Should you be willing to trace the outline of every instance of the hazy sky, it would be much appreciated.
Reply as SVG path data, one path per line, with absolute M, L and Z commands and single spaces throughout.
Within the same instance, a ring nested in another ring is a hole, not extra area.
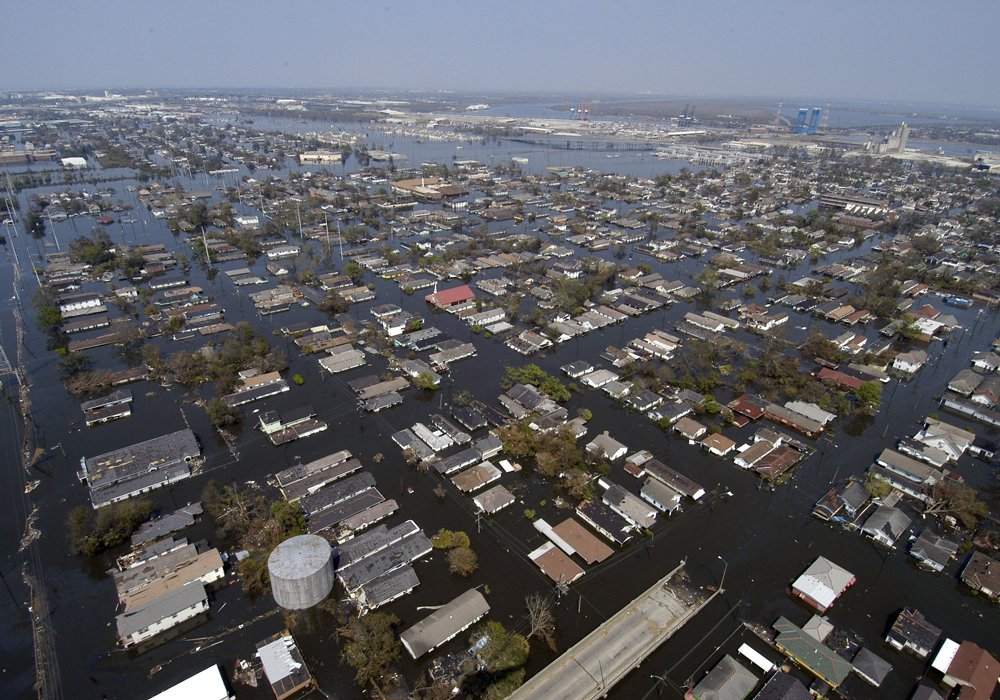
M 564 92 L 590 99 L 602 94 L 646 91 L 667 94 L 806 96 L 1000 105 L 1000 2 L 993 0 L 928 1 L 924 0 L 701 0 L 673 1 L 500 0 L 256 1 L 34 0 L 8 3 L 3 13 L 5 31 L 0 47 L 0 89 L 165 87 L 365 87 Z

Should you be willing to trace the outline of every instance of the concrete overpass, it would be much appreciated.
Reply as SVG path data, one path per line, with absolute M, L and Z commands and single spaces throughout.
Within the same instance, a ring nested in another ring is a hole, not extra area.
M 711 601 L 715 594 L 701 600 L 670 586 L 672 577 L 685 565 L 683 561 L 678 567 L 546 667 L 509 696 L 510 700 L 594 700 L 607 694 L 611 688 Z

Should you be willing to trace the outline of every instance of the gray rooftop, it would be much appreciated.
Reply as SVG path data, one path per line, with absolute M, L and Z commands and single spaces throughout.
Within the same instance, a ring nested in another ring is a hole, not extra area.
M 416 659 L 451 639 L 489 612 L 490 607 L 486 600 L 478 590 L 473 589 L 464 593 L 402 633 L 400 639 L 412 658 Z
M 200 448 L 193 432 L 189 428 L 86 459 L 84 463 L 88 483 L 94 489 L 145 474 L 155 469 L 160 470 L 183 462 L 200 454 Z
M 198 583 L 193 583 L 179 589 L 175 592 L 154 600 L 147 604 L 131 611 L 120 614 L 116 617 L 118 634 L 123 639 L 143 630 L 160 621 L 207 600 L 207 596 L 204 586 Z

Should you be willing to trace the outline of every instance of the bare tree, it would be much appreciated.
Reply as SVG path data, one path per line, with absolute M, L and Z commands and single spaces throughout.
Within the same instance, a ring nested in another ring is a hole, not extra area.
M 552 610 L 552 602 L 550 598 L 535 591 L 524 598 L 528 612 L 529 630 L 528 638 L 536 637 L 545 642 L 552 651 L 556 651 L 555 632 L 555 622 Z
M 466 577 L 475 572 L 478 568 L 478 558 L 474 551 L 468 547 L 459 547 L 449 550 L 447 557 L 450 572 Z

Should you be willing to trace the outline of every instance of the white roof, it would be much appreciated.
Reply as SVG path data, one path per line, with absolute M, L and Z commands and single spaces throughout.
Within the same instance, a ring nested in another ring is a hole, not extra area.
M 835 600 L 837 595 L 831 588 L 814 576 L 809 574 L 803 574 L 793 583 L 793 588 L 817 603 L 824 608 L 829 607 Z
M 959 643 L 953 640 L 946 638 L 932 663 L 932 667 L 944 674 L 946 674 L 960 647 Z
M 208 668 L 172 687 L 154 696 L 149 700 L 228 700 L 230 696 L 218 665 L 213 665 Z
M 774 664 L 761 654 L 744 642 L 739 648 L 738 653 L 744 656 L 755 665 L 762 669 L 763 672 L 767 673 L 774 669 Z
M 280 638 L 258 649 L 258 653 L 268 679 L 272 685 L 293 674 L 300 668 L 301 664 L 295 661 L 291 655 L 291 649 L 295 647 L 295 642 L 289 634 Z

